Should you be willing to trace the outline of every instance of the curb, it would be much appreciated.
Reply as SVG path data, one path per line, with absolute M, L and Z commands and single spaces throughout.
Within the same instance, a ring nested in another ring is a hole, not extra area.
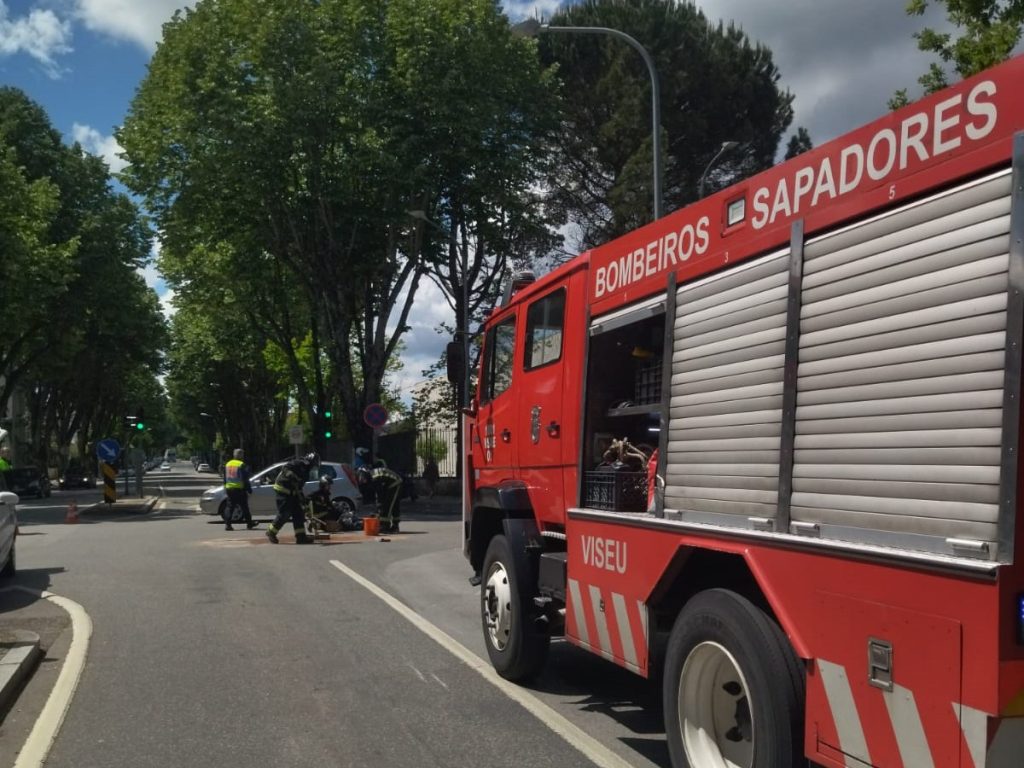
M 40 655 L 40 639 L 37 633 L 26 630 L 14 630 L 10 632 L 11 638 L 0 642 L 0 649 L 7 651 L 0 659 L 0 712 L 5 714 L 16 699 L 22 683 L 28 677 Z
M 126 516 L 143 515 L 150 513 L 159 500 L 160 496 L 151 496 L 144 499 L 122 499 L 108 508 L 103 500 L 82 508 L 79 512 L 80 515 L 102 513 L 122 514 Z

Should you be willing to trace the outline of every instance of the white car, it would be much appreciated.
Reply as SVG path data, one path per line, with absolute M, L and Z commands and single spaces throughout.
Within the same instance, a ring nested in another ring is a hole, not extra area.
M 318 490 L 320 476 L 327 476 L 332 478 L 332 499 L 345 505 L 347 509 L 354 512 L 358 507 L 361 496 L 354 482 L 354 473 L 349 465 L 329 462 L 322 462 L 319 467 L 311 471 L 303 490 L 308 495 Z M 251 481 L 253 492 L 248 499 L 252 516 L 271 516 L 276 514 L 276 494 L 272 486 L 285 462 L 280 462 L 269 467 L 252 476 Z M 209 515 L 221 515 L 226 504 L 226 493 L 222 485 L 207 490 L 201 495 L 200 504 L 202 512 Z
M 15 575 L 16 567 L 15 545 L 18 530 L 17 517 L 17 505 L 20 499 L 15 493 L 7 492 L 2 473 L 0 473 L 0 577 L 11 577 Z
M 165 462 L 163 462 L 160 466 L 160 470 L 168 472 L 171 471 L 171 467 L 169 463 Z

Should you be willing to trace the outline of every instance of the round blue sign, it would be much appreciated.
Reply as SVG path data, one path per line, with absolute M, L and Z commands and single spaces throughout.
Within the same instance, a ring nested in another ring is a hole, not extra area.
M 387 423 L 388 417 L 388 413 L 385 407 L 378 403 L 374 403 L 367 406 L 364 411 L 364 422 L 372 428 L 377 429 L 381 428 Z
M 96 448 L 97 457 L 102 461 L 109 463 L 117 459 L 121 451 L 120 443 L 115 438 L 107 438 L 97 443 Z

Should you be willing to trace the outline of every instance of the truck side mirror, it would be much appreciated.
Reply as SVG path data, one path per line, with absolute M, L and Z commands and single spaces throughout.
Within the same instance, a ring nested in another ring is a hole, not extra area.
M 464 376 L 466 363 L 463 343 L 459 341 L 453 341 L 448 343 L 446 349 L 447 371 L 447 378 L 450 383 L 456 386 L 461 386 Z

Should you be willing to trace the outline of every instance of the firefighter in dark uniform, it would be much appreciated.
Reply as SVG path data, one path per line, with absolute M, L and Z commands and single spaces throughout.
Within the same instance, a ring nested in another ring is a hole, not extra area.
M 387 467 L 383 460 L 376 460 L 371 475 L 381 533 L 398 533 L 400 520 L 400 499 L 403 481 L 401 475 Z
M 277 514 L 266 532 L 267 538 L 273 543 L 278 543 L 277 535 L 290 518 L 294 528 L 296 544 L 311 544 L 314 540 L 305 533 L 305 521 L 303 488 L 312 470 L 319 466 L 319 457 L 314 452 L 305 456 L 288 461 L 280 471 L 273 487 L 276 493 Z

